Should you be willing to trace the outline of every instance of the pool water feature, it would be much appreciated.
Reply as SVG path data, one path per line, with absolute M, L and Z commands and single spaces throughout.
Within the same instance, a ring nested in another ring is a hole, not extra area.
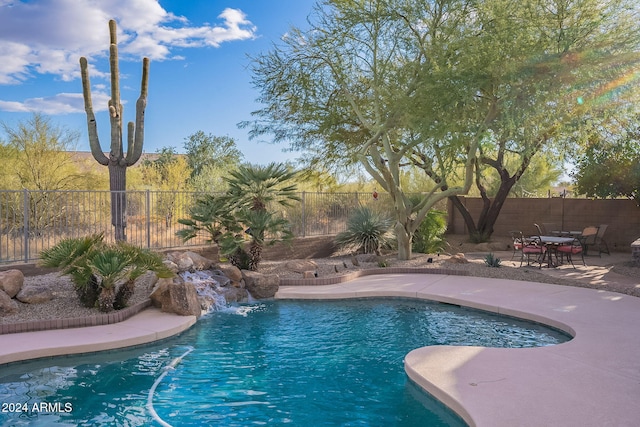
M 78 356 L 60 357 L 0 367 L 0 402 L 24 405 L 25 411 L 0 412 L 0 426 L 38 425 L 123 426 L 161 425 L 186 426 L 308 425 L 349 426 L 465 426 L 463 421 L 408 380 L 403 367 L 403 358 L 410 350 L 427 345 L 473 345 L 497 347 L 528 347 L 559 344 L 571 338 L 566 334 L 537 324 L 449 305 L 402 299 L 369 299 L 333 301 L 272 301 L 211 313 L 182 335 L 155 344 L 131 349 Z M 44 402 L 46 411 L 31 410 Z M 157 419 L 149 409 L 150 400 Z

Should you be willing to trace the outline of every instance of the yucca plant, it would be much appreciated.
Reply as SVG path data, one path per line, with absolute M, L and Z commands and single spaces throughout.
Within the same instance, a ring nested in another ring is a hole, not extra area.
M 393 221 L 377 213 L 366 207 L 360 207 L 347 219 L 347 230 L 336 235 L 334 241 L 338 247 L 356 252 L 360 252 L 380 255 L 382 247 L 390 247 L 394 238 L 392 230 Z
M 45 267 L 62 268 L 62 274 L 69 275 L 73 283 L 81 303 L 88 307 L 97 307 L 100 311 L 107 312 L 125 307 L 133 292 L 135 279 L 148 270 L 152 270 L 161 277 L 170 277 L 174 274 L 163 264 L 160 256 L 150 251 L 122 242 L 110 245 L 104 243 L 102 234 L 82 238 L 64 239 L 56 245 L 40 253 L 41 265 Z

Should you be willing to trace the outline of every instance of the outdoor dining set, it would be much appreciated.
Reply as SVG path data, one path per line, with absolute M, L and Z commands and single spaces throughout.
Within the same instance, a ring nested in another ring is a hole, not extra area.
M 602 253 L 610 254 L 604 235 L 608 226 L 606 223 L 598 226 L 588 226 L 581 230 L 563 230 L 554 223 L 533 224 L 538 233 L 526 237 L 522 231 L 516 230 L 510 232 L 513 243 L 513 253 L 512 260 L 520 255 L 520 267 L 526 259 L 527 265 L 538 264 L 539 268 L 543 266 L 556 267 L 563 263 L 565 259 L 575 268 L 573 257 L 579 255 L 583 264 L 586 265 L 584 257 L 591 250 L 597 250 L 600 257 Z

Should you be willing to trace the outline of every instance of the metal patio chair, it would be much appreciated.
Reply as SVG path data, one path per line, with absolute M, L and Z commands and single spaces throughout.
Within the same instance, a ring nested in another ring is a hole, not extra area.
M 575 238 L 571 244 L 567 244 L 559 245 L 556 249 L 556 254 L 562 256 L 566 256 L 567 260 L 570 262 L 574 269 L 576 268 L 573 261 L 573 255 L 581 254 L 581 256 L 583 265 L 586 265 L 584 258 L 584 252 L 582 244 L 579 239 Z

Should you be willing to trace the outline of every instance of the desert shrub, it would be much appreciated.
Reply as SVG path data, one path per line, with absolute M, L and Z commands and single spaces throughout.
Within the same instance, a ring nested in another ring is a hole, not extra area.
M 354 211 L 347 221 L 347 230 L 336 235 L 335 242 L 338 247 L 352 251 L 380 255 L 382 248 L 391 247 L 394 238 L 392 230 L 393 221 L 390 219 L 365 207 L 360 207 Z
M 40 264 L 45 267 L 62 268 L 62 274 L 70 276 L 79 299 L 84 306 L 97 308 L 101 311 L 106 312 L 126 307 L 127 303 L 133 292 L 135 280 L 149 270 L 154 271 L 159 277 L 170 277 L 174 274 L 164 264 L 159 254 L 122 242 L 111 244 L 104 243 L 102 234 L 84 237 L 65 239 L 61 241 L 56 245 L 40 252 Z
M 501 259 L 496 257 L 495 257 L 493 253 L 490 253 L 486 255 L 484 260 L 485 264 L 489 267 L 496 267 L 496 268 L 501 266 Z
M 446 219 L 446 212 L 438 210 L 430 210 L 414 234 L 412 244 L 412 250 L 417 253 L 438 253 L 444 250 L 446 243 L 444 237 L 447 228 Z

